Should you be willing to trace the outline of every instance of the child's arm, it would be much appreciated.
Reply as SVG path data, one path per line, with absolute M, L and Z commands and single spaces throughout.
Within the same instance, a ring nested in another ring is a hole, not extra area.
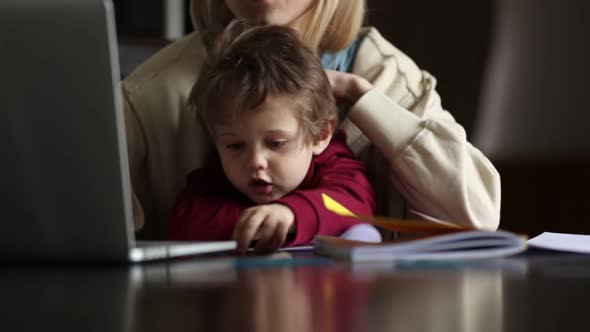
M 225 240 L 231 239 L 234 225 L 248 205 L 227 181 L 221 170 L 221 166 L 216 166 L 212 163 L 187 175 L 187 185 L 177 200 L 168 221 L 168 239 L 173 240 L 185 240 L 202 241 Z
M 329 148 L 322 155 L 318 156 L 313 170 L 314 174 L 311 183 L 281 198 L 278 202 L 287 206 L 293 211 L 295 218 L 295 236 L 286 245 L 301 245 L 310 243 L 315 235 L 321 234 L 326 235 L 338 235 L 359 222 L 353 218 L 340 216 L 327 210 L 323 204 L 322 193 L 325 193 L 343 205 L 352 212 L 359 215 L 372 215 L 375 208 L 375 194 L 366 175 L 366 168 L 363 163 L 355 159 L 352 153 L 345 143 L 345 138 L 337 136 L 330 144 Z

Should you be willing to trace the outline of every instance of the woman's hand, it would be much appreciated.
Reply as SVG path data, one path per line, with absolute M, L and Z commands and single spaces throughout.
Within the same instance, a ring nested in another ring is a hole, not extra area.
M 352 105 L 356 103 L 363 95 L 373 87 L 371 83 L 365 79 L 357 75 L 331 70 L 325 70 L 333 90 L 334 95 L 338 104 L 343 104 L 341 103 Z
M 286 240 L 287 234 L 295 231 L 295 217 L 293 211 L 288 207 L 284 205 L 276 203 L 256 206 L 246 209 L 242 214 L 234 228 L 232 238 L 237 241 L 237 251 L 242 254 L 246 253 L 250 244 L 253 240 L 257 240 L 255 251 L 260 252 L 273 251 L 281 247 Z

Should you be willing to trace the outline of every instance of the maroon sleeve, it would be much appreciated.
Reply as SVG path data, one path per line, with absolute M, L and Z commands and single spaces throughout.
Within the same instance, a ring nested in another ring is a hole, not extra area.
M 309 244 L 315 235 L 339 235 L 352 226 L 362 222 L 356 219 L 338 215 L 326 209 L 323 204 L 322 193 L 326 194 L 354 213 L 360 215 L 373 215 L 375 207 L 375 194 L 368 180 L 364 164 L 355 158 L 345 142 L 345 136 L 339 135 L 334 138 L 327 149 L 312 162 L 312 167 L 302 185 L 295 191 L 276 201 L 290 207 L 294 213 L 296 225 L 296 234 L 286 245 L 291 246 Z
M 179 196 L 172 211 L 168 223 L 168 239 L 175 240 L 207 241 L 224 240 L 230 240 L 234 226 L 242 213 L 248 205 L 227 181 L 220 166 L 211 165 L 188 174 L 186 187 Z

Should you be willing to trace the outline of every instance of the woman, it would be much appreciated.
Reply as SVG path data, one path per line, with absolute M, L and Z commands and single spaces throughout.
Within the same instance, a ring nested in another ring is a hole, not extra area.
M 205 134 L 187 107 L 187 98 L 205 55 L 206 47 L 232 18 L 240 17 L 257 24 L 276 24 L 292 27 L 307 45 L 321 55 L 336 97 L 342 105 L 340 127 L 346 130 L 350 146 L 367 164 L 378 197 L 377 213 L 401 217 L 416 217 L 447 220 L 462 225 L 485 229 L 497 229 L 499 222 L 500 200 L 500 180 L 497 172 L 487 158 L 466 140 L 465 131 L 442 106 L 435 88 L 436 81 L 431 75 L 417 67 L 412 60 L 389 43 L 373 28 L 361 28 L 365 5 L 363 0 L 268 0 L 264 1 L 224 0 L 193 0 L 191 9 L 196 31 L 162 50 L 143 64 L 122 83 L 125 108 L 131 178 L 133 188 L 135 226 L 142 238 L 165 238 L 167 217 L 176 196 L 183 186 L 186 174 L 201 165 L 211 148 Z

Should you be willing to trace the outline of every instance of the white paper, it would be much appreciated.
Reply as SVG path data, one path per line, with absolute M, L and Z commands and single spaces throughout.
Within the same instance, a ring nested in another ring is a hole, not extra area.
M 278 251 L 308 251 L 313 250 L 314 246 L 310 245 L 308 245 L 306 246 L 287 247 L 286 247 L 278 249 Z
M 590 254 L 590 235 L 584 235 L 560 233 L 545 232 L 540 235 L 529 240 L 528 241 L 528 245 L 534 247 L 553 250 L 581 253 Z

